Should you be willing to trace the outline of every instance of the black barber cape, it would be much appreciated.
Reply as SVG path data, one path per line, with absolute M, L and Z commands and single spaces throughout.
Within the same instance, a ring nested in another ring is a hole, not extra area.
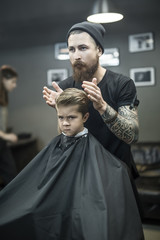
M 67 137 L 62 134 L 56 137 L 19 173 L 17 177 L 0 192 L 0 239 L 3 240 L 97 240 L 140 240 L 143 235 L 141 222 L 135 199 L 126 166 L 119 160 L 102 147 L 102 145 L 89 133 L 79 137 Z

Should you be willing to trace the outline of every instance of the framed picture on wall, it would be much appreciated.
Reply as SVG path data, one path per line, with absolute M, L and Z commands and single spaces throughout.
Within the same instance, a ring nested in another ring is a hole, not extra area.
M 59 60 L 68 60 L 69 58 L 69 53 L 67 45 L 67 43 L 63 42 L 59 43 L 56 43 L 54 47 L 55 51 L 55 58 Z
M 100 60 L 100 65 L 105 67 L 106 66 L 118 66 L 119 64 L 119 50 L 116 48 L 105 48 L 104 51 L 103 55 L 100 57 L 99 62 Z
M 142 68 L 134 68 L 130 70 L 130 77 L 134 82 L 136 86 L 150 86 L 155 85 L 155 71 L 153 67 L 146 67 Z
M 154 46 L 154 44 L 153 33 L 149 32 L 147 33 L 146 33 L 131 35 L 129 37 L 129 51 L 132 52 L 137 52 L 153 50 Z
M 67 69 L 51 69 L 47 71 L 47 82 L 48 86 L 52 86 L 52 82 L 54 81 L 58 84 L 59 82 L 64 80 L 64 79 L 68 77 L 68 73 Z

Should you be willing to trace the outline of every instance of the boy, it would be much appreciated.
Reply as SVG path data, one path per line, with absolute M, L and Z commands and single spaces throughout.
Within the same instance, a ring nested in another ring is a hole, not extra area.
M 88 111 L 88 107 L 89 101 L 86 94 L 81 90 L 71 88 L 62 92 L 56 101 L 56 107 L 58 118 L 58 124 L 61 134 L 54 138 L 30 163 L 2 192 L 0 196 L 0 232 L 1 240 L 8 240 L 12 239 L 21 240 L 70 240 L 74 239 L 79 240 L 139 240 L 143 239 L 143 234 L 141 222 L 128 174 L 126 166 L 106 150 L 103 147 L 84 127 L 85 122 L 89 116 Z
M 88 110 L 88 106 L 89 100 L 87 96 L 83 91 L 79 91 L 78 89 L 67 89 L 64 94 L 62 93 L 58 99 L 56 101 L 56 107 L 58 119 L 58 125 L 61 133 L 62 132 L 64 133 L 63 134 L 68 136 L 68 137 L 77 135 L 82 134 L 83 130 L 88 132 L 86 128 L 86 130 L 84 130 L 84 124 L 87 120 L 89 116 Z

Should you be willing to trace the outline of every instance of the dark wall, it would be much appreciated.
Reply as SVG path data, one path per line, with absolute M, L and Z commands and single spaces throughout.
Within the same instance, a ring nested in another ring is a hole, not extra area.
M 20 48 L 5 50 L 0 50 L 0 65 L 5 64 L 9 64 L 15 67 L 19 74 L 18 86 L 16 90 L 10 94 L 10 100 L 9 125 L 12 126 L 16 133 L 23 132 L 32 132 L 39 140 L 39 146 L 42 147 L 57 134 L 57 120 L 55 110 L 47 106 L 42 97 L 43 86 L 47 84 L 47 71 L 50 69 L 57 69 L 64 68 L 68 69 L 69 74 L 71 74 L 71 70 L 69 61 L 59 61 L 54 59 L 54 43 L 65 41 L 65 34 L 67 31 L 66 27 L 61 27 L 60 31 L 52 29 L 56 37 L 52 45 L 48 45 Z M 156 84 L 153 86 L 137 87 L 138 97 L 140 101 L 139 111 L 140 129 L 140 136 L 139 141 L 160 141 L 160 128 L 159 124 L 160 120 L 160 93 L 160 71 L 159 67 L 160 37 L 158 23 L 154 19 L 150 21 L 145 19 L 127 23 L 124 21 L 120 23 L 116 23 L 116 29 L 114 24 L 105 25 L 106 30 L 105 43 L 105 48 L 118 48 L 120 53 L 120 65 L 116 67 L 107 67 L 112 70 L 128 75 L 131 68 L 146 67 L 155 67 Z M 144 33 L 147 32 L 153 32 L 154 36 L 154 50 L 150 51 L 135 53 L 130 53 L 128 49 L 128 36 L 131 34 Z

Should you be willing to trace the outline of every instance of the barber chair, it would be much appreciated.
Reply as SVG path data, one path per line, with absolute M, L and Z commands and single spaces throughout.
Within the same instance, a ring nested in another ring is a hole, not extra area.
M 144 214 L 144 218 L 143 221 L 147 223 L 160 224 L 160 143 L 153 143 L 146 142 L 148 143 L 137 143 L 132 145 L 132 153 L 140 176 L 136 181 L 137 188 L 142 204 Z

